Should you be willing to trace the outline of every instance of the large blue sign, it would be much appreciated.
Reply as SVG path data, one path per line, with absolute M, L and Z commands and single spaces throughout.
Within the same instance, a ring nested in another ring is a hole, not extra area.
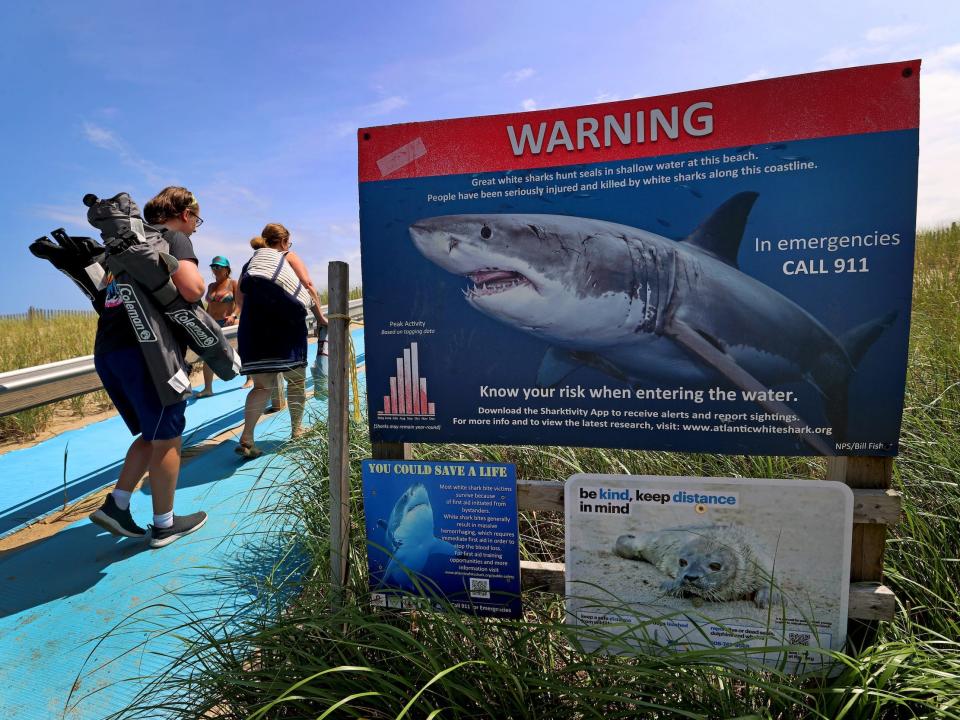
M 518 530 L 515 467 L 510 464 L 421 461 L 366 460 L 362 462 L 364 501 L 367 528 L 369 573 L 374 605 L 385 607 L 408 607 L 413 593 L 441 597 L 458 609 L 480 615 L 503 617 L 521 616 Z
M 578 108 L 579 120 L 523 123 L 509 115 L 511 147 L 524 168 L 461 173 L 451 145 L 424 141 L 379 166 L 384 178 L 360 183 L 367 382 L 371 435 L 376 441 L 526 443 L 761 454 L 892 455 L 897 452 L 906 370 L 915 229 L 918 132 L 915 126 L 872 133 L 819 127 L 807 137 L 672 154 L 664 147 L 651 157 L 582 163 L 585 152 L 560 166 L 550 147 L 569 150 L 602 136 L 615 145 L 618 115 Z M 428 161 L 432 147 L 450 153 L 448 166 L 434 159 L 435 175 L 418 170 L 398 179 L 389 178 Z M 410 133 L 441 138 L 445 122 L 410 129 Z M 708 125 L 719 129 L 724 116 L 716 109 Z M 778 137 L 773 123 L 755 137 Z M 908 81 L 898 68 L 889 83 Z M 763 94 L 744 89 L 744 100 Z

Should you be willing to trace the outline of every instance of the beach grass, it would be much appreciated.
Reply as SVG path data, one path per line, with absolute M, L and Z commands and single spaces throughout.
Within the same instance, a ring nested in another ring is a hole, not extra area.
M 335 598 L 327 582 L 329 567 L 326 428 L 321 424 L 282 451 L 303 481 L 277 488 L 283 500 L 266 510 L 277 519 L 269 544 L 287 548 L 284 559 L 297 558 L 297 570 L 275 574 L 286 579 L 267 589 L 229 633 L 214 618 L 192 620 L 189 629 L 197 639 L 118 717 L 257 718 L 665 718 L 823 718 L 960 718 L 960 418 L 960 288 L 960 233 L 956 227 L 919 234 L 908 378 L 900 455 L 895 464 L 894 485 L 904 494 L 902 523 L 891 529 L 885 559 L 885 582 L 895 590 L 900 605 L 893 621 L 880 623 L 874 638 L 866 647 L 832 655 L 838 671 L 831 677 L 800 677 L 751 663 L 740 650 L 728 649 L 684 653 L 599 654 L 584 651 L 574 630 L 565 624 L 562 597 L 527 592 L 522 621 L 482 619 L 453 612 L 376 612 L 369 609 L 359 462 L 372 454 L 364 423 L 350 427 L 352 541 L 348 593 Z M 516 463 L 518 478 L 563 478 L 577 472 L 753 477 L 824 477 L 823 459 L 698 455 L 556 447 L 458 445 L 416 446 L 417 458 Z M 521 513 L 521 557 L 563 562 L 563 517 L 558 513 Z M 614 650 L 621 640 L 593 631 Z M 294 601 L 275 602 L 279 592 L 291 596 Z
M 30 312 L 20 316 L 0 318 L 0 373 L 92 354 L 97 317 L 94 311 L 83 313 Z M 0 440 L 26 440 L 47 428 L 57 413 L 83 417 L 85 413 L 101 409 L 108 400 L 102 391 L 56 403 L 45 405 L 0 418 Z

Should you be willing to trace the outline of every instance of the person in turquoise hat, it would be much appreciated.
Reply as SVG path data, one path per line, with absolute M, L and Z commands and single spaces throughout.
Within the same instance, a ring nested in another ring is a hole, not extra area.
M 226 257 L 218 255 L 213 258 L 210 264 L 215 280 L 208 285 L 205 298 L 209 315 L 222 327 L 233 325 L 237 324 L 241 308 L 241 302 L 237 292 L 237 281 L 231 277 L 231 269 L 229 261 Z M 203 367 L 204 388 L 195 395 L 198 399 L 212 396 L 214 373 L 205 363 Z M 244 387 L 250 386 L 249 380 Z

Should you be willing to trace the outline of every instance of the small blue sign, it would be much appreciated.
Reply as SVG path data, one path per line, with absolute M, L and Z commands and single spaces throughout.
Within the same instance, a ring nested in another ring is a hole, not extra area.
M 462 611 L 478 615 L 498 617 L 517 617 L 521 615 L 518 529 L 515 466 L 510 464 L 425 461 L 363 460 L 362 467 L 370 581 L 374 606 L 404 608 L 417 604 L 411 592 L 439 596 Z

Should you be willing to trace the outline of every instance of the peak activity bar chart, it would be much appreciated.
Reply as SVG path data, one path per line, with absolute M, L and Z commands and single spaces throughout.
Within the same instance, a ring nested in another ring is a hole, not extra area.
M 418 343 L 413 342 L 396 360 L 397 375 L 390 377 L 390 394 L 383 396 L 383 408 L 378 411 L 378 418 L 383 419 L 414 417 L 432 418 L 436 415 L 434 403 L 428 401 L 427 390 L 427 379 L 419 374 Z

